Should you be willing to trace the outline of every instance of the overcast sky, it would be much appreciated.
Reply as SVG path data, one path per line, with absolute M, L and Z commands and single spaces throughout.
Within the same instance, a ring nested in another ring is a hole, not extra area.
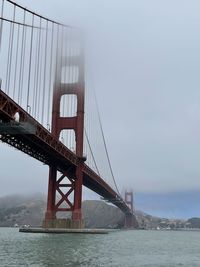
M 200 6 L 200 0 L 112 0 L 42 0 L 18 0 L 17 2 L 46 16 L 68 24 L 82 27 L 86 32 L 88 63 L 89 73 L 92 73 L 91 82 L 95 87 L 97 94 L 104 130 L 115 176 L 120 189 L 132 187 L 135 192 L 171 192 L 175 191 L 200 190 L 200 88 L 200 18 L 199 14 Z M 0 195 L 23 192 L 46 192 L 47 188 L 48 168 L 37 161 L 0 143 L 1 149 L 0 157 L 1 165 L 0 174 L 1 180 Z

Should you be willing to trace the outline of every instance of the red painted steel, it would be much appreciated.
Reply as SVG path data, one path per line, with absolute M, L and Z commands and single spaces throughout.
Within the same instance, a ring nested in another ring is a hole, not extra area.
M 132 213 L 133 213 L 134 209 L 133 196 L 133 191 L 128 191 L 130 192 L 126 191 L 125 192 L 125 201 L 126 203 L 129 207 Z
M 125 216 L 125 220 L 124 227 L 128 229 L 134 228 L 138 228 L 138 223 L 135 216 L 134 211 L 134 204 L 133 191 L 125 191 L 125 202 L 131 211 L 131 213 L 126 213 Z
M 76 155 L 78 159 L 75 169 L 75 176 L 72 180 L 66 172 L 65 173 L 66 178 L 72 183 L 70 184 L 62 185 L 62 188 L 66 187 L 70 189 L 65 193 L 62 192 L 60 188 L 60 183 L 62 180 L 57 180 L 56 175 L 56 166 L 50 166 L 49 177 L 49 182 L 47 210 L 45 218 L 46 220 L 55 219 L 57 211 L 72 211 L 72 220 L 77 222 L 77 225 L 82 225 L 82 214 L 81 210 L 82 198 L 83 173 L 84 161 L 83 155 L 84 113 L 85 88 L 84 87 L 84 68 L 83 55 L 80 50 L 80 54 L 76 56 L 72 56 L 77 58 L 76 60 L 72 60 L 72 57 L 67 60 L 61 60 L 62 63 L 65 62 L 57 72 L 56 81 L 54 87 L 53 101 L 52 124 L 52 134 L 55 139 L 59 140 L 60 134 L 62 130 L 68 129 L 75 131 L 76 149 Z M 61 98 L 65 95 L 76 95 L 77 101 L 77 107 L 76 116 L 72 117 L 61 117 L 60 112 Z M 62 67 L 71 67 L 72 62 L 74 62 L 74 66 L 78 67 L 78 81 L 71 86 L 72 84 L 67 83 L 65 84 L 61 83 L 61 79 Z M 60 199 L 56 204 L 55 200 L 56 192 L 59 192 Z M 69 200 L 72 192 L 74 194 L 73 203 Z M 59 207 L 65 203 L 67 208 Z M 66 63 L 70 61 L 70 66 Z M 55 170 L 52 173 L 52 167 Z
M 0 89 L 0 140 L 12 146 L 49 166 L 49 179 L 46 217 L 46 221 L 56 220 L 56 213 L 62 211 L 72 211 L 72 220 L 79 223 L 75 225 L 81 226 L 82 216 L 81 210 L 82 190 L 82 185 L 84 185 L 119 207 L 125 214 L 132 214 L 131 210 L 118 193 L 117 193 L 97 174 L 84 163 L 83 150 L 84 120 L 84 100 L 85 96 L 84 79 L 84 60 L 82 50 L 80 55 L 68 57 L 66 60 L 61 58 L 59 63 L 56 57 L 56 77 L 54 87 L 52 119 L 52 133 L 46 129 Z M 67 94 L 74 94 L 77 98 L 77 112 L 75 117 L 60 117 L 60 107 L 61 97 Z M 70 66 L 74 66 L 78 67 L 79 77 L 75 83 L 62 83 L 61 80 L 62 67 L 66 67 L 67 61 L 70 61 Z M 76 151 L 75 154 L 59 141 L 60 132 L 65 129 L 69 130 L 74 130 L 76 142 Z M 31 14 L 47 21 L 59 26 L 67 27 L 67 26 L 55 22 L 26 9 L 10 0 L 8 2 L 23 10 Z M 27 102 L 28 104 L 30 79 L 28 78 L 28 85 Z M 14 120 L 17 113 L 19 116 L 19 124 Z M 7 21 L 13 22 L 22 25 L 21 23 L 7 19 Z M 23 25 L 25 26 L 34 28 L 34 23 L 31 25 Z M 31 35 L 31 52 L 32 50 L 32 33 Z M 29 66 L 29 77 L 32 69 Z M 59 199 L 55 198 L 57 193 L 60 197 Z M 58 58 L 60 54 L 58 50 L 57 54 Z M 58 28 L 58 35 L 59 37 L 59 27 Z M 10 88 L 6 88 L 8 92 Z M 74 198 L 71 198 L 72 193 Z
M 37 130 L 35 134 L 18 134 L 14 135 L 2 134 L 0 136 L 0 140 L 6 143 L 36 159 L 50 166 L 56 165 L 58 170 L 63 174 L 66 170 L 71 175 L 75 177 L 75 172 L 78 165 L 79 159 L 76 154 L 71 151 L 58 140 L 46 129 L 23 109 L 1 90 L 0 91 L 0 119 L 3 122 L 10 122 L 14 121 L 14 117 L 17 111 L 20 115 L 20 120 L 27 121 L 31 121 L 35 125 Z M 122 210 L 125 213 L 130 214 L 131 212 L 129 208 L 123 199 L 96 173 L 89 167 L 85 164 L 83 164 L 83 185 L 95 192 L 104 198 L 107 199 Z

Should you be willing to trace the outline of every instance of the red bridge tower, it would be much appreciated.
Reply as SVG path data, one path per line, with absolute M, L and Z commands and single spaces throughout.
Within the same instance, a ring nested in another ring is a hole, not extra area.
M 126 203 L 129 207 L 132 213 L 125 214 L 125 220 L 124 227 L 128 229 L 137 228 L 138 228 L 138 223 L 137 221 L 134 212 L 135 214 L 134 204 L 133 191 L 127 191 L 126 189 L 125 194 L 125 201 Z
M 76 148 L 75 152 L 79 159 L 76 169 L 72 171 L 70 168 L 68 170 L 60 171 L 62 176 L 58 177 L 58 171 L 56 161 L 49 167 L 49 183 L 48 188 L 47 209 L 43 226 L 53 228 L 83 228 L 83 222 L 81 209 L 82 197 L 83 171 L 82 170 L 85 159 L 83 156 L 83 146 L 84 124 L 84 104 L 85 94 L 84 71 L 84 58 L 82 49 L 79 55 L 68 57 L 66 59 L 61 58 L 60 69 L 58 66 L 57 69 L 56 78 L 54 86 L 53 104 L 52 123 L 52 133 L 58 140 L 62 130 L 74 130 L 75 134 Z M 61 97 L 65 95 L 75 95 L 77 100 L 77 109 L 76 116 L 72 117 L 61 117 L 60 114 Z M 70 67 L 74 66 L 78 68 L 78 81 L 73 83 L 62 83 L 61 75 L 63 67 Z M 58 212 L 66 212 L 68 211 L 72 213 L 71 219 L 57 219 L 56 214 Z M 59 197 L 61 199 L 56 199 L 56 192 Z M 66 63 L 70 61 L 70 66 Z

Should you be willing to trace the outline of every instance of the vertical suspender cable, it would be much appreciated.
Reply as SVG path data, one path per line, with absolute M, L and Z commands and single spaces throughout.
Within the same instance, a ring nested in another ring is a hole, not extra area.
M 0 28 L 0 52 L 1 50 L 2 37 L 3 27 L 3 19 L 1 19 Z M 1 13 L 1 18 L 3 18 L 4 6 L 4 0 L 2 0 Z
M 26 45 L 27 37 L 26 39 L 27 35 L 27 27 L 25 26 L 24 41 L 23 54 L 22 69 L 22 75 L 21 79 L 22 77 L 21 84 L 21 89 L 20 102 L 20 106 L 22 102 L 22 95 L 23 97 L 22 90 L 26 88 L 23 88 L 25 74 L 24 76 L 24 68 L 26 56 Z
M 70 77 L 70 60 L 71 62 L 70 55 L 70 30 L 67 30 L 67 45 L 66 60 L 65 64 L 67 69 L 66 70 L 66 80 L 65 82 L 67 85 L 69 89 Z M 68 93 L 67 97 L 66 106 L 66 116 L 70 116 L 70 96 Z M 69 149 L 71 149 L 70 144 L 70 131 L 67 131 L 67 145 Z
M 39 121 L 41 122 L 41 111 L 42 105 L 41 107 L 42 103 L 42 91 L 43 93 L 42 86 L 42 72 L 43 74 L 42 70 L 44 67 L 43 54 L 44 56 L 44 36 L 42 33 L 41 40 L 41 44 L 39 62 L 39 67 L 38 84 L 39 88 L 38 89 L 38 93 L 37 108 L 38 114 L 37 116 Z M 43 30 L 43 27 L 40 29 Z M 42 32 L 43 34 L 43 31 Z
M 45 102 L 45 96 L 46 80 L 46 73 L 47 57 L 47 47 L 48 31 L 48 19 L 46 23 L 46 28 L 45 43 L 45 50 L 44 65 L 43 83 L 43 89 L 42 104 L 42 117 L 41 121 L 43 125 L 44 120 L 44 116 Z
M 35 90 L 35 115 L 36 119 L 38 116 L 38 112 L 39 98 L 38 99 L 39 93 L 38 94 L 39 87 L 39 78 L 40 62 L 40 58 L 41 42 L 41 25 L 42 27 L 41 22 L 42 24 L 41 19 L 41 18 L 40 16 L 39 31 L 38 46 L 37 57 L 36 75 Z
M 65 31 L 64 44 L 65 46 L 63 58 L 64 59 L 63 66 L 64 70 L 63 75 L 63 83 L 66 84 L 66 56 L 67 52 L 66 37 L 66 29 Z M 66 107 L 66 98 L 64 94 L 63 99 L 63 103 L 62 116 L 65 117 L 67 116 Z M 66 144 L 67 142 L 67 135 L 66 137 Z
M 2 39 L 3 25 L 3 19 L 1 19 L 0 26 L 0 53 L 1 51 L 1 47 Z M 2 0 L 1 11 L 1 18 L 3 18 L 4 8 L 4 0 Z M 2 85 L 2 80 L 0 78 L 0 90 Z
M 65 28 L 64 35 L 64 47 L 63 52 L 64 50 L 63 57 L 63 67 L 64 71 L 62 72 L 63 74 L 63 83 L 66 84 L 66 78 L 67 72 L 66 65 L 67 49 L 67 42 L 66 44 L 67 37 L 66 39 L 67 34 L 67 30 Z M 62 113 L 63 117 L 64 117 L 68 116 L 67 112 L 66 108 L 67 110 L 66 101 L 66 95 L 64 95 L 63 98 L 63 108 Z M 65 131 L 65 145 L 68 146 L 68 131 L 69 130 Z
M 45 100 L 45 96 L 46 80 L 46 76 L 47 60 L 47 47 L 48 31 L 48 19 L 46 22 L 46 27 L 45 42 L 45 46 L 44 50 L 45 48 L 44 54 L 45 52 L 44 59 L 44 68 L 43 83 L 43 88 L 42 103 L 42 125 L 44 122 L 44 116 Z
M 47 115 L 47 127 L 49 131 L 50 129 L 50 105 L 51 107 L 50 103 L 51 99 L 50 98 L 52 83 L 52 70 L 53 54 L 53 45 L 54 29 L 54 23 L 52 23 L 52 28 L 51 43 L 51 49 L 50 62 L 50 66 L 49 71 L 50 69 L 49 76 L 49 81 L 48 96 L 48 100 L 47 104 L 48 102 Z
M 9 72 L 8 87 L 8 93 L 9 95 L 10 87 L 10 80 L 11 78 L 12 64 L 13 66 L 12 62 L 13 48 L 13 44 L 14 40 L 13 42 L 14 35 L 15 21 L 16 6 L 14 6 L 13 20 L 12 24 L 12 28 L 11 43 L 11 50 L 10 54 L 9 67 Z
M 64 83 L 65 79 L 65 54 L 66 50 L 65 37 L 66 34 L 65 29 L 66 28 L 62 27 L 62 49 L 61 66 L 61 84 Z M 65 116 L 66 111 L 65 100 L 65 95 L 66 94 L 62 95 L 62 110 L 60 110 L 61 113 L 64 118 Z M 63 132 L 63 136 L 65 147 L 67 144 L 67 131 L 62 131 Z
M 72 89 L 73 84 L 72 86 L 73 70 L 73 54 L 72 52 L 73 46 L 72 42 L 73 34 L 71 29 L 70 34 L 70 60 L 71 58 L 70 63 L 70 82 L 71 88 L 69 89 Z M 70 144 L 71 150 L 76 150 L 74 141 L 73 134 L 73 133 L 76 134 L 72 131 L 70 131 Z M 73 110 L 73 97 L 71 93 L 70 95 L 70 116 L 72 116 Z
M 22 39 L 21 46 L 20 64 L 19 79 L 18 94 L 18 104 L 20 104 L 20 99 L 22 87 L 22 77 L 23 73 L 22 75 L 23 70 L 22 65 L 23 67 L 23 55 L 24 47 L 25 31 L 25 25 L 24 27 L 26 16 L 26 10 L 24 10 L 23 21 Z
M 59 54 L 58 56 L 59 51 L 58 47 L 59 41 L 59 26 L 57 23 L 57 37 L 56 41 L 57 39 L 56 50 L 56 63 L 55 78 L 55 86 L 57 86 L 58 79 L 57 74 L 58 76 L 58 64 L 59 58 L 58 60 Z
M 8 91 L 8 74 L 9 70 L 10 56 L 11 42 L 12 27 L 12 22 L 10 25 L 10 31 L 9 38 L 8 49 L 7 62 L 6 60 L 7 66 L 6 77 L 5 88 L 6 94 Z
M 66 84 L 68 89 L 71 89 L 69 88 L 70 80 L 70 29 L 67 29 L 66 44 L 67 42 L 66 48 L 66 52 L 65 61 L 66 71 L 65 69 L 66 75 L 65 84 Z M 69 117 L 70 115 L 70 94 L 67 93 L 66 102 L 65 116 Z M 71 130 L 67 130 L 66 135 L 66 146 L 72 151 L 70 143 L 71 137 Z
M 14 30 L 14 26 L 15 16 L 16 6 L 14 5 L 13 13 L 13 17 L 12 21 L 10 25 L 10 29 L 9 42 L 8 54 L 7 65 L 6 82 L 6 91 L 8 95 L 9 93 L 10 82 L 11 70 L 12 53 L 13 49 L 13 40 Z
M 15 99 L 16 84 L 17 78 L 17 69 L 18 63 L 19 47 L 19 43 L 20 29 L 20 25 L 18 25 L 17 34 L 17 45 L 16 50 L 15 63 L 15 67 L 14 78 L 14 82 L 13 95 L 13 99 Z
M 34 77 L 33 92 L 33 98 L 32 105 L 33 109 L 32 113 L 35 118 L 36 110 L 36 100 L 37 102 L 36 93 L 36 86 L 37 78 L 38 62 L 38 58 L 39 42 L 39 29 L 37 29 L 36 43 L 35 54 L 35 64 Z
M 63 32 L 64 28 L 62 26 L 61 35 L 61 43 L 60 56 L 60 60 L 59 75 L 60 73 L 59 82 L 59 88 L 60 86 L 59 90 L 61 90 L 62 73 L 63 57 Z M 61 132 L 61 140 L 63 144 L 65 143 L 63 129 Z M 64 104 L 63 100 L 62 102 L 60 102 L 60 110 L 61 112 L 62 108 L 61 104 L 64 105 Z M 63 99 L 63 96 L 62 97 Z
M 30 112 L 29 98 L 30 96 L 30 89 L 31 75 L 32 59 L 32 55 L 33 41 L 33 37 L 34 21 L 34 14 L 32 14 L 32 23 L 31 34 L 30 47 L 29 62 L 28 61 L 29 65 L 28 81 L 27 97 L 27 101 L 26 105 L 27 109 L 27 113 L 28 111 Z

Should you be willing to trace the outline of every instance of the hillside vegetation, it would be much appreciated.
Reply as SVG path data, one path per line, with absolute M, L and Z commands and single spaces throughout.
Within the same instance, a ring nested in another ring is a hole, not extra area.
M 16 224 L 20 226 L 25 224 L 37 227 L 42 225 L 46 208 L 46 197 L 40 194 L 36 194 L 31 196 L 27 196 L 15 195 L 3 197 L 0 198 L 0 227 L 11 227 Z M 83 214 L 86 228 L 122 228 L 124 223 L 124 214 L 117 208 L 112 205 L 109 205 L 105 202 L 98 200 L 88 200 L 83 202 Z M 145 213 L 141 211 L 136 211 L 137 220 L 138 220 L 140 228 L 145 229 L 162 229 L 193 228 L 200 228 L 200 218 L 192 218 L 188 220 L 178 220 L 163 218 L 154 217 Z

